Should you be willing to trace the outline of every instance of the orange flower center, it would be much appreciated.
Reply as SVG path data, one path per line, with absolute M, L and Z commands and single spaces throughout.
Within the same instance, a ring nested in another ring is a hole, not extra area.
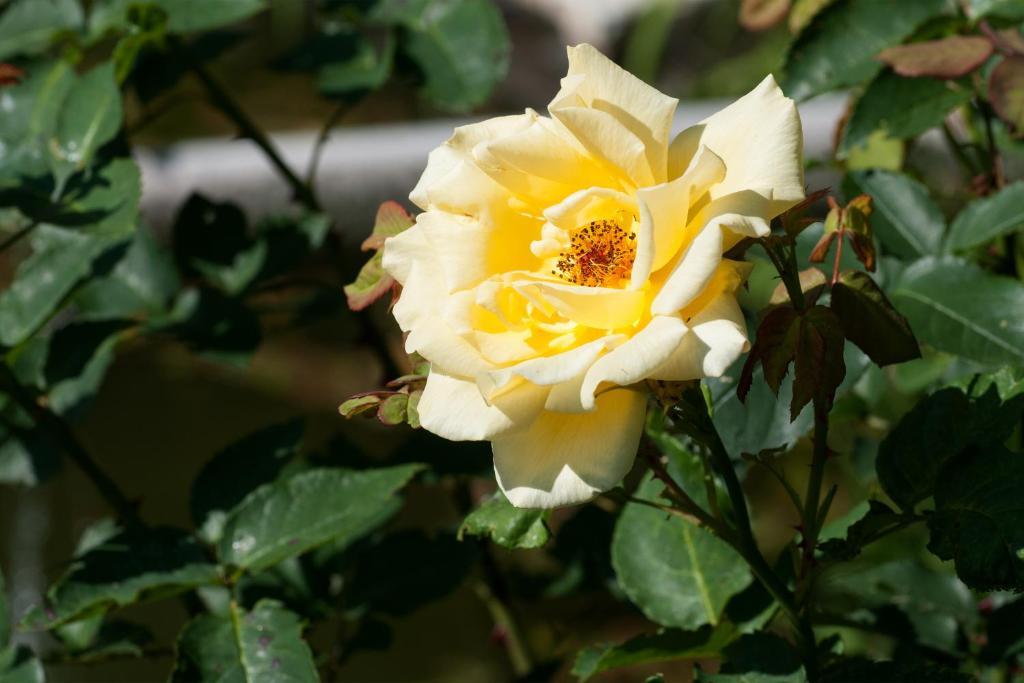
M 598 220 L 589 223 L 573 232 L 569 249 L 560 253 L 555 269 L 552 273 L 565 280 L 574 284 L 591 287 L 615 287 L 629 280 L 636 252 L 635 233 L 625 231 L 616 221 Z

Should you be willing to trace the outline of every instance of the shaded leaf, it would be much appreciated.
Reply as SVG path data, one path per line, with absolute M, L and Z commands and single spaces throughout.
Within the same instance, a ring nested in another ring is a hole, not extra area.
M 383 47 L 379 52 L 370 41 L 361 37 L 357 39 L 355 54 L 342 61 L 332 61 L 321 66 L 317 75 L 317 88 L 326 95 L 342 95 L 361 90 L 373 90 L 382 86 L 390 77 L 394 60 L 395 42 L 390 33 Z
M 82 321 L 69 324 L 53 333 L 49 339 L 46 361 L 43 371 L 49 405 L 53 410 L 62 415 L 68 415 L 82 409 L 98 391 L 109 367 L 114 360 L 115 350 L 128 324 L 122 321 Z
M 969 586 L 977 590 L 1024 590 L 1024 500 L 1019 493 L 1024 483 L 1024 457 L 999 445 L 970 448 L 962 457 L 948 463 L 941 472 L 935 487 L 935 512 L 928 520 L 931 537 L 928 548 L 942 559 L 954 561 L 958 576 Z
M 632 602 L 657 624 L 693 630 L 705 624 L 717 624 L 729 599 L 751 584 L 752 578 L 744 562 L 730 546 L 704 529 L 664 512 L 636 503 L 628 503 L 617 522 L 612 543 L 612 562 L 620 584 Z M 648 478 L 635 494 L 639 497 L 655 501 L 664 485 Z
M 228 513 L 256 488 L 275 480 L 283 468 L 293 457 L 301 445 L 304 428 L 302 420 L 293 420 L 257 431 L 230 445 L 213 456 L 199 472 L 192 484 L 189 507 L 193 521 L 206 542 L 213 543 L 219 542 L 223 524 Z
M 5 649 L 0 648 L 0 683 L 45 683 L 45 673 L 42 665 L 38 659 L 34 657 L 29 649 L 24 647 Z
M 165 11 L 167 15 L 167 29 L 174 33 L 191 33 L 207 31 L 239 22 L 265 9 L 267 5 L 266 0 L 148 0 L 153 4 Z M 99 37 L 109 30 L 121 31 L 129 25 L 127 13 L 130 7 L 137 3 L 133 0 L 97 0 L 91 9 L 89 19 L 89 32 L 92 37 Z
M 355 560 L 355 572 L 351 584 L 345 587 L 344 598 L 347 606 L 353 609 L 392 616 L 403 616 L 411 613 L 424 604 L 449 594 L 462 583 L 469 571 L 476 556 L 476 549 L 473 545 L 459 542 L 453 534 L 444 533 L 428 536 L 419 531 L 405 531 L 387 536 L 379 542 L 361 549 Z M 408 558 L 417 558 L 411 563 Z
M 228 515 L 217 553 L 224 564 L 256 572 L 330 541 L 342 546 L 356 540 L 386 521 L 402 504 L 397 492 L 421 469 L 421 465 L 403 465 L 394 467 L 360 471 L 317 469 L 304 472 L 289 479 L 262 486 L 251 493 Z
M 919 340 L 939 349 L 985 364 L 1021 364 L 1024 360 L 1024 318 L 1013 313 L 1024 309 L 1024 283 L 991 274 L 975 265 L 955 257 L 921 259 L 908 267 L 888 290 L 893 302 L 909 321 Z
M 9 643 L 11 630 L 10 612 L 8 600 L 6 583 L 2 569 L 0 569 L 0 650 L 6 648 Z
M 855 681 L 884 681 L 888 683 L 919 683 L 924 680 L 933 683 L 970 683 L 975 680 L 971 675 L 953 670 L 940 664 L 913 662 L 875 661 L 859 657 L 845 657 L 830 663 L 820 674 L 820 683 L 851 683 Z
M 196 617 L 187 624 L 179 636 L 176 647 L 177 659 L 170 680 L 175 683 L 198 681 L 216 681 L 221 683 L 305 683 L 319 680 L 312 654 L 302 635 L 303 626 L 300 618 L 275 600 L 261 600 L 249 611 L 232 603 L 229 618 L 207 614 Z
M 207 562 L 204 553 L 192 536 L 169 527 L 119 532 L 90 548 L 74 559 L 66 573 L 47 591 L 45 607 L 31 609 L 23 622 L 30 628 L 50 628 L 99 612 L 139 602 L 173 595 L 197 586 L 217 583 L 220 578 L 217 568 Z
M 966 249 L 985 244 L 995 239 L 1018 231 L 1024 227 L 1024 182 L 1019 181 L 1008 185 L 989 196 L 970 202 L 953 220 L 947 240 L 947 248 L 952 251 Z
M 786 57 L 782 88 L 791 97 L 801 100 L 835 89 L 856 84 L 868 79 L 881 67 L 874 58 L 880 51 L 899 42 L 927 20 L 948 10 L 946 0 L 921 0 L 893 3 L 889 0 L 838 0 L 817 13 L 791 46 Z
M 872 196 L 874 209 L 872 223 L 874 232 L 886 250 L 903 258 L 910 258 L 938 254 L 946 227 L 946 221 L 940 209 L 931 199 L 925 186 L 903 174 L 877 170 L 850 173 L 847 178 L 853 189 L 852 193 L 864 193 Z
M 831 307 L 841 321 L 845 335 L 880 366 L 904 362 L 921 357 L 920 349 L 907 320 L 896 310 L 880 288 L 866 273 L 855 271 L 841 274 L 839 282 L 832 287 Z
M 840 156 L 844 156 L 853 148 L 866 144 L 872 134 L 879 130 L 891 139 L 903 139 L 912 138 L 942 123 L 950 111 L 970 101 L 974 91 L 965 85 L 929 78 L 905 78 L 886 70 L 871 81 L 854 106 L 852 114 L 843 131 L 843 136 L 837 151 Z
M 970 396 L 958 388 L 945 388 L 922 400 L 902 418 L 880 445 L 876 465 L 879 481 L 888 495 L 902 507 L 908 510 L 933 494 L 943 467 L 970 446 L 977 444 L 997 444 L 1007 438 L 1024 412 L 1024 392 L 1003 401 L 995 386 L 990 386 L 983 394 Z
M 946 79 L 958 78 L 971 72 L 983 64 L 993 52 L 993 44 L 985 37 L 976 35 L 970 36 L 952 35 L 938 39 L 895 46 L 882 51 L 877 58 L 887 64 L 898 74 L 909 77 L 930 77 Z
M 0 139 L 4 143 L 0 148 L 0 177 L 10 177 L 9 182 L 22 183 L 23 176 L 35 176 L 48 173 L 50 155 L 48 145 L 55 132 L 58 118 L 65 99 L 76 79 L 73 67 L 66 61 L 59 60 L 49 63 L 39 63 L 31 66 L 23 82 L 18 85 L 4 88 L 4 116 L 0 118 Z M 22 0 L 14 7 L 31 7 L 36 0 Z
M 614 669 L 642 664 L 649 664 L 684 659 L 690 660 L 719 658 L 723 648 L 740 635 L 732 624 L 724 623 L 716 627 L 705 626 L 693 631 L 686 631 L 671 629 L 662 630 L 657 633 L 637 636 L 620 644 L 589 647 L 578 652 L 571 672 L 583 682 L 600 673 Z
M 500 490 L 465 517 L 458 531 L 459 541 L 466 535 L 477 536 L 490 539 L 501 546 L 514 549 L 541 548 L 551 536 L 546 524 L 548 513 L 544 510 L 515 508 Z

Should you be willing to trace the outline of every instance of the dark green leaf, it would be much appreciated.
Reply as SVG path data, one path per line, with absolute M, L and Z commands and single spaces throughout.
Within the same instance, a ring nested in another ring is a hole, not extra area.
M 139 602 L 173 595 L 197 586 L 218 583 L 220 577 L 216 567 L 208 563 L 200 546 L 190 535 L 170 527 L 134 531 L 122 531 L 93 546 L 77 557 L 66 572 L 47 592 L 45 608 L 32 608 L 25 618 L 26 626 L 33 628 L 50 628 L 99 612 Z
M 994 194 L 971 202 L 957 215 L 951 226 L 946 248 L 954 251 L 982 245 L 1000 237 L 1019 231 L 1024 225 L 1024 182 L 1015 182 L 1001 189 Z
M 422 467 L 418 465 L 403 465 L 394 467 L 362 471 L 319 469 L 304 472 L 284 481 L 262 486 L 246 497 L 229 515 L 217 551 L 224 564 L 253 571 L 269 567 L 286 558 L 300 554 L 330 541 L 342 545 L 355 541 L 387 520 L 402 505 L 397 493 Z
M 94 68 L 76 81 L 68 95 L 58 120 L 55 144 L 51 146 L 54 173 L 59 188 L 69 176 L 88 167 L 98 149 L 115 135 L 121 126 L 122 114 L 121 94 L 115 76 L 113 62 L 106 62 Z
M 32 654 L 27 648 L 20 647 L 18 648 L 0 649 L 0 683 L 45 683 L 45 673 L 41 663 Z
M 841 320 L 845 335 L 872 359 L 879 366 L 905 362 L 922 356 L 917 342 L 906 319 L 892 305 L 883 292 L 867 273 L 859 271 L 842 273 L 839 281 L 832 288 L 831 307 Z
M 954 83 L 932 78 L 904 78 L 890 71 L 883 71 L 873 80 L 859 99 L 847 124 L 838 150 L 840 154 L 867 142 L 869 136 L 877 130 L 883 130 L 888 137 L 896 139 L 912 138 L 941 123 L 950 111 L 971 100 L 973 89 Z
M 520 509 L 512 506 L 500 490 L 470 513 L 464 520 L 458 531 L 460 541 L 465 534 L 490 539 L 499 545 L 514 549 L 541 548 L 551 536 L 546 524 L 547 513 L 543 510 L 531 509 Z
M 838 0 L 819 12 L 793 43 L 786 57 L 782 87 L 789 96 L 801 100 L 835 89 L 857 84 L 871 77 L 882 65 L 873 59 L 880 51 L 901 41 L 925 21 L 946 11 L 948 7 L 946 0 L 921 0 L 893 3 L 889 0 Z
M 706 530 L 667 513 L 636 503 L 628 503 L 624 509 L 617 523 L 612 544 L 612 562 L 622 588 L 634 603 L 651 619 L 659 624 L 693 630 L 705 624 L 717 624 L 728 600 L 749 585 L 752 578 L 744 562 L 730 546 Z M 656 501 L 664 485 L 649 478 L 636 493 L 638 497 Z
M 19 266 L 14 282 L 0 294 L 0 344 L 11 346 L 21 343 L 41 326 L 77 282 L 90 272 L 94 260 L 112 245 L 112 241 L 48 226 L 38 226 L 33 233 L 32 240 L 34 253 Z
M 876 465 L 879 481 L 888 495 L 906 510 L 932 495 L 945 464 L 973 444 L 998 444 L 1009 436 L 1024 410 L 1024 394 L 1018 395 L 1003 403 L 995 387 L 990 387 L 984 394 L 969 396 L 959 389 L 949 388 L 938 391 L 917 404 L 896 426 L 880 445 Z
M 1024 2 L 1021 0 L 969 0 L 973 16 L 980 17 L 996 16 L 1011 19 L 1024 19 Z
M 307 683 L 319 680 L 312 654 L 302 635 L 302 623 L 298 616 L 284 608 L 280 603 L 270 600 L 261 600 L 249 611 L 232 604 L 230 619 L 207 614 L 192 619 L 180 634 L 177 643 L 177 660 L 170 680 L 175 683 L 216 681 L 220 683 Z
M 1011 452 L 999 444 L 973 448 L 943 467 L 935 487 L 935 513 L 927 520 L 931 535 L 929 549 L 942 559 L 954 561 L 958 576 L 969 586 L 977 590 L 1024 590 L 1024 501 L 1020 494 L 1024 481 L 1024 455 Z
M 154 640 L 153 634 L 146 626 L 122 620 L 105 620 L 101 613 L 83 620 L 70 623 L 58 628 L 57 633 L 61 640 L 73 653 L 76 662 L 93 662 L 115 657 L 143 657 L 143 647 Z
M 6 648 L 9 643 L 11 629 L 10 614 L 6 585 L 2 569 L 0 569 L 0 650 Z
M 15 56 L 41 53 L 48 47 L 56 34 L 66 30 L 77 30 L 83 24 L 83 13 L 78 0 L 13 0 L 0 17 L 0 61 L 6 61 Z
M 987 638 L 981 653 L 981 659 L 987 663 L 994 665 L 1011 658 L 1024 651 L 1024 600 L 1018 599 L 1001 606 L 993 611 L 987 620 Z
M 259 319 L 254 312 L 238 299 L 228 297 L 216 290 L 204 288 L 183 290 L 166 316 L 149 321 L 152 327 L 175 335 L 192 348 L 207 357 L 223 362 L 244 365 L 263 339 Z
M 193 482 L 190 498 L 190 508 L 193 520 L 206 542 L 215 543 L 219 540 L 226 515 L 253 490 L 276 479 L 282 469 L 292 458 L 300 447 L 304 429 L 302 421 L 294 420 L 258 431 L 243 438 L 217 453 L 203 468 Z
M 400 43 L 401 47 L 416 63 L 424 75 L 424 93 L 436 106 L 453 111 L 465 111 L 482 104 L 505 75 L 508 66 L 509 38 L 502 16 L 493 3 L 486 0 L 384 0 L 375 8 L 373 16 L 379 22 L 401 26 L 407 34 Z
M 0 425 L 0 484 L 11 484 L 29 486 L 35 486 L 47 480 L 57 472 L 61 463 L 60 454 L 51 441 L 41 430 L 32 428 L 31 420 L 26 419 L 26 424 L 16 429 L 10 425 Z
M 571 673 L 583 681 L 605 671 L 642 664 L 650 664 L 678 660 L 715 659 L 719 657 L 723 648 L 740 635 L 732 624 L 724 623 L 716 627 L 704 626 L 694 631 L 685 631 L 670 629 L 653 634 L 640 635 L 620 644 L 589 647 L 578 653 Z
M 107 370 L 114 359 L 114 352 L 121 339 L 121 333 L 130 326 L 122 321 L 106 321 L 98 322 L 84 321 L 72 323 L 54 332 L 49 340 L 46 362 L 43 373 L 50 407 L 64 416 L 82 408 L 98 391 Z
M 360 611 L 367 611 L 403 617 L 428 602 L 444 597 L 461 584 L 471 567 L 476 555 L 476 548 L 470 544 L 461 543 L 451 534 L 441 534 L 429 537 L 418 531 L 407 531 L 388 536 L 380 542 L 360 550 L 356 557 L 355 575 L 350 586 L 346 587 L 344 597 L 347 606 Z
M 820 673 L 820 683 L 860 683 L 864 681 L 876 681 L 888 683 L 921 683 L 925 681 L 929 683 L 973 683 L 976 679 L 968 674 L 959 672 L 938 664 L 917 662 L 911 663 L 888 661 L 874 661 L 859 657 L 843 658 L 831 663 Z
M 790 644 L 779 636 L 765 633 L 745 634 L 736 641 L 727 646 L 722 654 L 723 662 L 718 674 L 708 675 L 697 669 L 696 681 L 712 681 L 718 683 L 804 683 L 807 678 L 796 653 Z
M 867 194 L 872 197 L 874 210 L 871 219 L 872 228 L 885 250 L 905 259 L 938 254 L 946 227 L 945 219 L 937 205 L 931 199 L 925 186 L 903 174 L 879 170 L 850 173 L 847 177 L 850 187 L 848 194 Z
M 4 143 L 0 148 L 0 176 L 6 179 L 7 183 L 20 182 L 20 176 L 35 176 L 49 173 L 49 144 L 55 133 L 59 114 L 66 98 L 76 79 L 73 67 L 67 61 L 59 60 L 54 62 L 37 64 L 31 67 L 23 83 L 4 88 L 5 115 L 0 118 L 0 139 Z M 35 0 L 20 0 L 18 7 L 30 7 Z
M 939 350 L 949 352 L 983 364 L 995 365 L 1024 363 L 1024 317 L 1014 314 L 1024 309 L 1024 283 L 993 275 L 970 263 L 955 257 L 921 259 L 906 269 L 895 284 L 887 289 L 894 303 L 906 316 L 919 339 Z

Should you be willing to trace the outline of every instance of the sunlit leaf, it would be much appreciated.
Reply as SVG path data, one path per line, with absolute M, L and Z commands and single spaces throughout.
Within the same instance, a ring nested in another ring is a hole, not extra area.
M 972 201 L 953 220 L 947 240 L 947 248 L 952 251 L 966 249 L 987 243 L 1002 236 L 1011 234 L 1024 228 L 1024 182 L 1018 181 L 1002 188 L 990 196 Z
M 490 539 L 499 545 L 515 549 L 541 548 L 548 540 L 551 535 L 546 524 L 547 511 L 534 509 L 520 509 L 511 505 L 503 493 L 497 492 L 469 514 L 464 520 L 459 529 L 460 540 L 464 535 L 477 536 Z

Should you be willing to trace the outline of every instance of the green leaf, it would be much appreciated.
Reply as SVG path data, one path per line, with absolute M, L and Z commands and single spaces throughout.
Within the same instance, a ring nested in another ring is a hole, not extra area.
M 740 635 L 732 624 L 724 623 L 716 627 L 704 626 L 694 631 L 685 631 L 672 629 L 662 630 L 655 634 L 640 635 L 620 644 L 589 647 L 579 652 L 571 672 L 582 681 L 609 670 L 643 664 L 651 664 L 679 660 L 715 659 L 719 657 L 723 648 Z
M 815 587 L 813 599 L 825 622 L 831 617 L 852 622 L 865 628 L 952 654 L 962 653 L 962 630 L 973 626 L 978 621 L 976 604 L 969 589 L 945 568 L 936 568 L 915 557 L 908 557 L 904 539 L 895 558 L 890 558 L 873 547 L 857 560 L 834 565 L 824 571 Z
M 473 545 L 459 542 L 453 534 L 444 533 L 428 536 L 419 531 L 405 531 L 391 535 L 368 547 L 361 547 L 355 557 L 354 575 L 343 596 L 346 606 L 360 612 L 380 613 L 397 617 L 408 615 L 426 603 L 446 596 L 458 587 L 468 574 L 476 557 L 477 549 Z M 417 558 L 411 563 L 408 558 Z
M 183 290 L 166 316 L 150 319 L 150 329 L 166 331 L 177 336 L 192 349 L 210 359 L 241 366 L 245 364 L 262 339 L 259 317 L 239 299 L 229 297 L 212 288 Z
M 122 620 L 105 620 L 101 613 L 89 618 L 71 623 L 57 628 L 57 633 L 61 640 L 73 654 L 75 663 L 96 662 L 115 657 L 128 657 L 137 658 L 143 656 L 143 646 L 153 641 L 155 635 L 147 628 L 139 624 Z
M 996 665 L 1000 662 L 1008 660 L 1024 651 L 1024 600 L 1018 599 L 996 608 L 987 619 L 986 641 L 981 652 L 981 660 L 991 665 Z
M 0 148 L 0 177 L 6 177 L 7 183 L 23 184 L 22 176 L 32 176 L 49 173 L 50 141 L 55 133 L 59 114 L 66 98 L 76 79 L 73 67 L 67 61 L 60 60 L 50 63 L 40 63 L 31 69 L 22 83 L 4 88 L 4 116 L 0 118 L 0 139 L 4 143 Z M 30 6 L 35 0 L 22 0 L 18 6 Z
M 198 681 L 216 681 L 220 683 L 303 683 L 320 680 L 312 654 L 302 635 L 303 626 L 300 618 L 276 601 L 263 599 L 249 611 L 232 603 L 230 618 L 204 614 L 190 621 L 179 636 L 176 647 L 177 660 L 170 679 L 174 683 Z
M 228 516 L 218 550 L 222 563 L 254 572 L 269 567 L 288 557 L 298 555 L 330 541 L 340 545 L 351 543 L 386 521 L 402 505 L 397 493 L 422 467 L 414 464 L 363 471 L 316 469 L 301 473 L 289 479 L 262 486 L 246 497 Z
M 211 543 L 219 542 L 226 515 L 257 487 L 274 481 L 301 446 L 304 427 L 302 420 L 293 420 L 260 430 L 241 439 L 216 454 L 206 464 L 193 482 L 190 497 L 190 507 L 192 518 L 204 540 Z
M 361 37 L 357 40 L 355 54 L 343 61 L 330 62 L 320 67 L 317 76 L 317 87 L 323 93 L 329 95 L 341 95 L 361 90 L 374 90 L 382 86 L 390 77 L 393 65 L 395 42 L 392 35 L 388 34 L 386 42 L 379 53 L 371 41 Z
M 24 341 L 43 324 L 74 286 L 91 271 L 94 260 L 114 243 L 109 240 L 96 238 L 80 233 L 44 225 L 36 228 L 32 236 L 33 254 L 19 265 L 14 282 L 0 294 L 0 344 L 14 346 Z
M 935 486 L 935 512 L 927 519 L 931 537 L 928 548 L 941 559 L 954 561 L 958 576 L 969 586 L 977 590 L 1024 590 L 1024 498 L 1019 494 L 1024 483 L 1024 455 L 1010 451 L 999 444 L 983 447 L 974 447 L 955 460 L 949 462 L 941 471 Z
M 879 481 L 888 495 L 904 509 L 912 509 L 916 504 L 932 495 L 945 465 L 970 446 L 977 444 L 998 444 L 1010 435 L 1024 411 L 1024 393 L 1009 398 L 1004 402 L 995 386 L 990 385 L 984 393 L 969 395 L 957 388 L 945 388 L 920 401 L 900 421 L 880 444 L 876 465 Z
M 889 138 L 900 139 L 912 138 L 941 123 L 950 111 L 970 101 L 973 94 L 972 89 L 959 84 L 932 78 L 905 78 L 887 70 L 879 74 L 869 85 L 854 107 L 853 112 L 844 130 L 838 153 L 841 157 L 852 148 L 865 144 L 874 131 L 882 130 Z
M 1024 19 L 1024 1 L 1020 0 L 968 0 L 972 10 L 972 15 L 976 18 L 981 18 L 989 16 L 998 16 L 1010 19 Z
M 103 320 L 129 318 L 146 315 L 158 315 L 164 313 L 181 287 L 181 282 L 170 253 L 157 242 L 150 230 L 140 229 L 135 234 L 127 251 L 108 276 L 90 279 L 74 295 L 74 305 L 79 318 L 90 320 Z
M 820 673 L 820 683 L 849 683 L 853 681 L 884 681 L 888 683 L 920 683 L 924 681 L 931 683 L 973 683 L 976 679 L 972 675 L 958 672 L 943 665 L 927 662 L 921 662 L 917 657 L 910 657 L 908 661 L 874 661 L 859 657 L 843 657 L 832 662 Z
M 705 624 L 718 624 L 726 604 L 731 597 L 748 586 L 753 580 L 744 562 L 730 546 L 706 530 L 674 516 L 638 503 L 628 503 L 617 522 L 612 543 L 612 562 L 620 584 L 632 602 L 657 624 L 693 630 Z M 635 495 L 648 500 L 656 500 L 663 487 L 661 483 L 648 478 Z
M 28 628 L 52 628 L 102 611 L 176 594 L 197 586 L 218 583 L 221 578 L 215 566 L 207 562 L 203 551 L 193 537 L 179 530 L 168 528 L 154 528 L 119 532 L 99 542 L 78 555 L 64 574 L 48 591 L 44 608 L 34 608 L 25 616 L 24 623 Z
M 972 201 L 953 220 L 947 242 L 947 249 L 951 251 L 961 250 L 985 244 L 1000 237 L 1014 233 L 1024 228 L 1024 182 L 1019 181 L 1006 186 L 990 196 Z
M 68 30 L 77 30 L 83 25 L 83 13 L 78 0 L 16 0 L 12 1 L 0 17 L 0 61 L 6 61 L 15 56 L 37 54 L 48 48 L 57 33 Z
M 0 649 L 0 683 L 45 683 L 45 673 L 41 663 L 32 654 L 27 648 L 20 647 L 18 648 Z
M 436 106 L 453 111 L 466 111 L 484 103 L 507 72 L 510 47 L 508 33 L 501 14 L 492 2 L 485 0 L 383 0 L 374 10 L 372 17 L 379 22 L 403 27 L 406 34 L 400 45 L 422 71 L 424 78 L 423 92 Z
M 526 549 L 543 547 L 550 537 L 550 532 L 546 525 L 547 511 L 534 509 L 520 509 L 513 506 L 500 490 L 470 513 L 461 524 L 458 533 L 460 541 L 465 534 L 490 539 L 499 545 L 513 549 Z
M 68 415 L 81 408 L 97 393 L 108 368 L 114 360 L 114 353 L 128 324 L 121 321 L 83 321 L 69 324 L 53 333 L 49 340 L 46 361 L 43 372 L 50 407 L 61 415 Z
M 87 168 L 91 163 L 98 149 L 112 138 L 120 128 L 122 119 L 121 95 L 115 76 L 113 61 L 95 67 L 75 82 L 68 95 L 58 121 L 56 143 L 51 148 L 54 159 L 54 172 L 59 187 L 63 187 L 65 180 L 74 173 Z
M 847 177 L 850 187 L 849 195 L 865 193 L 872 197 L 874 210 L 871 219 L 872 228 L 885 250 L 905 259 L 938 254 L 947 223 L 939 207 L 932 201 L 925 186 L 903 174 L 879 170 L 850 173 Z
M 919 339 L 939 350 L 949 352 L 986 365 L 1024 364 L 1024 317 L 1015 314 L 1024 309 L 1024 283 L 991 274 L 975 265 L 953 257 L 921 259 L 906 269 L 889 291 L 894 304 L 906 316 Z
M 946 0 L 921 0 L 893 3 L 889 0 L 838 0 L 819 12 L 792 44 L 786 58 L 782 88 L 791 97 L 801 100 L 832 90 L 860 83 L 874 75 L 881 65 L 873 58 L 882 50 L 901 41 L 925 21 L 946 11 L 948 7 Z
M 903 362 L 922 357 L 917 341 L 905 317 L 896 310 L 883 292 L 867 273 L 859 271 L 843 273 L 831 291 L 831 307 L 841 320 L 845 335 L 880 366 Z
M 0 484 L 35 486 L 50 478 L 58 471 L 61 460 L 60 453 L 55 447 L 48 435 L 33 426 L 31 419 L 21 411 L 13 408 L 7 401 L 6 397 L 1 397 L 0 402 L 5 424 L 0 424 Z
M 240 22 L 265 9 L 267 5 L 266 0 L 147 0 L 167 12 L 167 30 L 173 33 L 196 33 L 211 30 Z M 99 0 L 93 3 L 89 18 L 89 34 L 96 39 L 111 30 L 121 31 L 128 25 L 127 11 L 138 0 Z

